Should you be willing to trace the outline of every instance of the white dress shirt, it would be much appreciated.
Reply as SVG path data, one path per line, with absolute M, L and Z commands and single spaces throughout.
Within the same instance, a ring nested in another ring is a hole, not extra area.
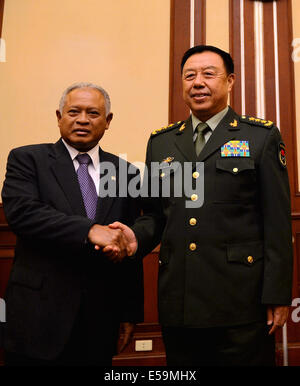
M 88 166 L 88 171 L 94 182 L 98 196 L 99 196 L 100 182 L 100 164 L 99 151 L 99 147 L 98 143 L 94 148 L 86 152 L 80 152 L 68 144 L 62 138 L 62 141 L 66 147 L 71 157 L 76 173 L 79 166 L 79 163 L 76 158 L 76 155 L 85 153 L 89 155 L 92 161 Z

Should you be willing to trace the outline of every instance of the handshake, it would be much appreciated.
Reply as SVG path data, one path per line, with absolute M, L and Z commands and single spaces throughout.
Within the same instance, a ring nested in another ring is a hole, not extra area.
M 115 222 L 107 226 L 95 224 L 91 227 L 88 236 L 88 240 L 94 245 L 96 250 L 100 250 L 111 260 L 115 262 L 121 262 L 125 256 L 132 256 L 136 252 L 137 248 L 137 241 L 134 232 L 127 226 L 119 222 Z

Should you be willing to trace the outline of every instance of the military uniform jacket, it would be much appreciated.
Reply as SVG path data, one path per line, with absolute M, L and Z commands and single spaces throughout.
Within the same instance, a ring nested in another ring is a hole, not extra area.
M 205 327 L 237 325 L 266 319 L 266 305 L 289 305 L 291 300 L 292 276 L 292 247 L 290 194 L 284 147 L 279 131 L 270 121 L 238 116 L 230 107 L 228 112 L 215 129 L 198 158 L 194 149 L 191 119 L 154 132 L 148 142 L 146 162 L 146 173 L 154 162 L 161 164 L 159 173 L 160 189 L 158 197 L 144 197 L 144 216 L 138 219 L 133 228 L 138 241 L 137 255 L 144 256 L 161 242 L 158 288 L 160 322 L 166 326 Z M 198 163 L 204 163 L 204 198 L 202 206 L 187 209 L 187 204 L 201 199 L 201 191 L 193 193 L 183 181 L 189 177 L 193 187 L 202 174 L 195 173 Z M 150 172 L 144 176 L 144 185 L 154 186 L 157 172 Z M 162 192 L 162 184 L 167 175 L 170 181 L 170 193 L 168 197 Z M 179 197 L 177 187 L 182 179 L 183 195 Z M 192 162 L 190 172 L 183 168 Z

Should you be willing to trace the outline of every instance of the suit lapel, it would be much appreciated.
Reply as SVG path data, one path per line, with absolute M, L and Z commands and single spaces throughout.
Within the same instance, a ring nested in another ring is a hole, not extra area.
M 223 145 L 229 141 L 235 139 L 236 135 L 236 131 L 240 129 L 237 124 L 238 120 L 238 117 L 230 107 L 229 110 L 225 116 L 217 126 L 210 137 L 199 156 L 198 161 L 202 162 Z
M 53 160 L 51 167 L 52 171 L 55 176 L 65 195 L 69 203 L 74 214 L 86 216 L 84 205 L 77 177 L 72 160 L 66 148 L 61 139 L 58 142 L 54 144 L 54 152 L 49 154 L 49 155 Z
M 197 161 L 197 157 L 193 141 L 193 130 L 191 117 L 189 117 L 185 123 L 185 129 L 181 131 L 178 130 L 176 133 L 175 142 L 176 147 L 177 147 L 187 161 L 192 161 L 196 162 Z
M 104 173 L 103 165 L 104 162 L 108 162 L 112 164 L 116 173 L 111 174 L 108 170 L 108 178 L 111 182 L 116 184 L 116 193 L 118 193 L 118 172 L 119 166 L 116 157 L 109 153 L 105 152 L 99 147 L 100 169 L 100 182 L 101 180 L 101 174 L 107 176 L 107 169 Z M 116 197 L 112 197 L 111 195 L 107 195 L 107 196 L 98 198 L 98 202 L 96 215 L 96 219 L 99 224 L 104 224 L 107 217 L 114 202 Z

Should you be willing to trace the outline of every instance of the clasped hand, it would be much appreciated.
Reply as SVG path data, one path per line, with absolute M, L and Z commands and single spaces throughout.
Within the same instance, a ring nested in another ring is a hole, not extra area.
M 92 226 L 89 232 L 88 237 L 89 241 L 94 244 L 96 250 L 100 250 L 111 260 L 115 262 L 119 262 L 123 260 L 125 256 L 132 256 L 135 252 L 137 248 L 137 242 L 133 231 L 127 226 L 119 222 L 115 222 L 107 226 L 100 225 L 96 224 Z

